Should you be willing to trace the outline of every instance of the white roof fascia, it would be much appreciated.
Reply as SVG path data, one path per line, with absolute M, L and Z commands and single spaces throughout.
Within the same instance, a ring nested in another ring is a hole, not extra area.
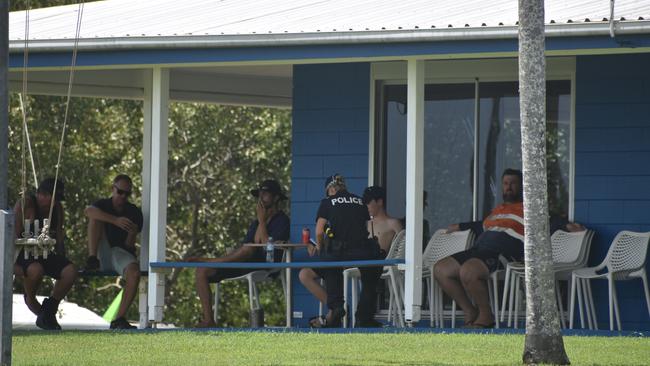
M 85 51 L 139 49 L 213 48 L 240 47 L 259 47 L 282 46 L 391 43 L 454 41 L 505 39 L 516 39 L 518 35 L 518 26 L 499 26 L 495 27 L 401 30 L 391 31 L 333 32 L 248 35 L 186 36 L 125 37 L 78 39 L 78 50 Z M 546 25 L 546 37 L 557 37 L 610 36 L 610 24 L 602 23 L 558 24 Z M 29 40 L 29 52 L 55 52 L 73 50 L 74 39 L 63 39 L 59 40 Z M 615 26 L 615 35 L 650 34 L 650 21 L 616 21 Z M 25 44 L 23 40 L 10 41 L 9 52 L 22 52 Z

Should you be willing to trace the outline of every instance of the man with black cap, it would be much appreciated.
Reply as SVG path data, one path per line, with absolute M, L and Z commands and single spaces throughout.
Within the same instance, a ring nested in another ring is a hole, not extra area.
M 378 239 L 383 258 L 389 252 L 393 237 L 404 228 L 399 220 L 388 215 L 385 208 L 386 197 L 386 193 L 383 187 L 379 186 L 369 186 L 364 190 L 362 198 L 365 205 L 367 206 L 370 217 L 370 221 L 368 221 L 368 229 L 370 233 L 370 237 L 374 237 Z
M 141 230 L 143 225 L 143 215 L 141 209 L 128 201 L 133 189 L 132 179 L 126 174 L 119 174 L 113 180 L 111 197 L 99 199 L 85 209 L 84 213 L 89 218 L 88 229 L 88 251 L 89 255 L 85 270 L 91 271 L 100 269 L 104 271 L 114 271 L 125 278 L 124 292 L 115 318 L 110 324 L 110 329 L 132 329 L 136 328 L 127 321 L 125 317 L 127 311 L 134 299 L 140 280 L 140 269 L 136 254 L 135 242 L 138 234 Z
M 47 258 L 40 256 L 36 258 L 31 254 L 25 259 L 24 250 L 20 250 L 14 268 L 14 273 L 18 276 L 23 278 L 24 295 L 25 303 L 32 312 L 37 315 L 36 325 L 40 328 L 47 330 L 60 330 L 61 328 L 56 319 L 56 315 L 59 304 L 71 288 L 77 276 L 77 269 L 65 256 L 63 221 L 64 217 L 61 202 L 64 198 L 64 183 L 59 180 L 55 182 L 55 178 L 47 178 L 40 183 L 35 195 L 26 196 L 23 203 L 22 199 L 17 202 L 14 208 L 15 216 L 15 231 L 18 238 L 22 237 L 24 230 L 24 221 L 29 219 L 31 227 L 29 231 L 36 237 L 41 233 L 35 233 L 35 220 L 39 221 L 39 226 L 43 227 L 43 220 L 48 219 L 51 205 L 54 204 L 49 229 L 49 236 L 57 241 L 53 252 L 48 253 Z M 41 305 L 36 298 L 36 293 L 42 281 L 44 274 L 56 279 L 51 296 L 45 299 Z M 55 199 L 51 200 L 54 194 Z
M 245 238 L 242 243 L 267 243 L 270 237 L 275 241 L 285 241 L 289 239 L 290 231 L 290 224 L 289 217 L 279 209 L 279 203 L 287 198 L 282 191 L 280 184 L 274 180 L 264 180 L 257 188 L 250 191 L 257 200 L 255 205 L 256 219 L 252 220 Z M 202 308 L 202 321 L 196 325 L 200 328 L 215 327 L 216 323 L 212 312 L 210 283 L 220 282 L 225 279 L 238 277 L 254 271 L 254 269 L 230 269 L 198 268 L 196 272 L 196 285 Z M 264 247 L 241 246 L 224 256 L 216 258 L 207 258 L 193 257 L 186 259 L 191 262 L 262 262 L 266 261 Z M 281 260 L 282 252 L 276 249 L 274 255 L 277 262 Z
M 308 248 L 311 256 L 319 252 L 323 260 L 359 260 L 380 259 L 379 245 L 375 239 L 370 239 L 366 224 L 370 218 L 368 210 L 361 197 L 348 192 L 343 176 L 335 174 L 326 179 L 325 186 L 327 197 L 322 200 L 317 214 L 316 229 L 317 245 Z M 362 291 L 356 315 L 357 327 L 378 327 L 382 324 L 374 320 L 377 293 L 376 288 L 380 279 L 382 268 L 378 267 L 362 267 L 361 271 Z M 329 327 L 340 327 L 342 323 L 342 318 L 345 314 L 343 296 L 343 268 L 314 269 L 324 279 L 327 295 L 327 305 L 329 310 L 324 326 Z

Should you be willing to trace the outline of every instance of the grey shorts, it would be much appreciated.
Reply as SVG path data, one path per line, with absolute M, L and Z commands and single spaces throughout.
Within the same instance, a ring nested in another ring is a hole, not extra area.
M 124 276 L 124 271 L 127 266 L 132 263 L 138 263 L 136 256 L 124 249 L 119 247 L 111 247 L 105 235 L 100 240 L 98 246 L 98 258 L 100 262 L 100 269 L 103 271 L 114 271 L 120 275 Z

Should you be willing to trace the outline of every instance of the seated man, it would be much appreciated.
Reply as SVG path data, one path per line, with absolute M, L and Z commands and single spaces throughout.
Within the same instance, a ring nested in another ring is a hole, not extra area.
M 365 188 L 362 199 L 367 208 L 370 219 L 367 223 L 367 228 L 371 238 L 375 238 L 379 242 L 381 254 L 381 257 L 386 257 L 391 245 L 393 237 L 403 229 L 400 220 L 393 218 L 387 214 L 385 208 L 386 194 L 384 189 L 378 185 Z M 318 273 L 310 268 L 303 268 L 299 273 L 299 278 L 302 284 L 322 303 L 326 303 L 327 299 L 326 290 L 320 285 Z M 317 327 L 321 325 L 322 320 L 315 317 L 310 319 L 310 325 Z
M 387 214 L 385 209 L 386 193 L 382 187 L 378 186 L 370 186 L 365 189 L 362 198 L 364 203 L 367 207 L 371 219 L 368 222 L 368 229 L 370 236 L 378 239 L 383 258 L 388 254 L 393 237 L 403 229 L 400 220 L 393 218 Z
M 32 226 L 29 230 L 35 236 L 41 234 L 34 232 L 34 220 L 39 220 L 40 227 L 43 228 L 43 220 L 48 218 L 52 201 L 52 196 L 54 191 L 55 198 L 49 230 L 49 236 L 57 241 L 54 252 L 50 252 L 45 260 L 41 255 L 37 259 L 31 255 L 25 260 L 23 249 L 18 254 L 14 268 L 14 273 L 23 279 L 24 299 L 27 306 L 37 317 L 36 324 L 39 328 L 47 330 L 62 330 L 56 319 L 56 314 L 60 302 L 70 290 L 77 276 L 77 271 L 74 265 L 65 257 L 63 244 L 64 236 L 63 224 L 64 216 L 61 202 L 64 198 L 64 186 L 62 181 L 57 181 L 55 190 L 55 178 L 47 178 L 39 184 L 36 194 L 25 197 L 25 201 L 19 200 L 14 207 L 16 237 L 21 238 L 24 231 L 24 220 L 30 220 Z M 56 279 L 51 296 L 43 301 L 42 306 L 36 298 L 36 293 L 42 281 L 44 274 Z
M 255 209 L 257 218 L 251 222 L 247 234 L 242 243 L 266 243 L 271 236 L 274 241 L 285 241 L 289 239 L 290 231 L 290 222 L 288 216 L 279 209 L 279 202 L 288 199 L 283 193 L 279 183 L 274 180 L 266 180 L 260 184 L 258 188 L 250 191 L 253 196 L 257 198 Z M 202 321 L 197 324 L 197 328 L 215 327 L 216 323 L 211 308 L 211 295 L 210 283 L 220 282 L 224 279 L 238 277 L 254 271 L 254 269 L 231 269 L 197 268 L 196 273 L 196 285 L 202 308 Z M 205 258 L 191 257 L 186 261 L 195 262 L 262 262 L 266 261 L 264 247 L 242 246 L 222 257 L 214 258 Z M 280 261 L 282 254 L 281 250 L 275 249 L 275 261 Z
M 495 325 L 490 303 L 487 281 L 491 272 L 495 271 L 499 265 L 499 255 L 510 261 L 523 261 L 524 257 L 523 241 L 524 237 L 524 223 L 522 185 L 522 171 L 507 168 L 502 175 L 503 204 L 497 206 L 483 222 L 481 228 L 480 223 L 465 223 L 450 225 L 447 232 L 462 230 L 474 229 L 479 236 L 474 247 L 441 260 L 437 263 L 434 269 L 435 278 L 446 293 L 455 300 L 464 312 L 466 326 L 476 328 L 489 328 Z M 559 228 L 563 228 L 569 231 L 585 230 L 581 225 L 568 223 L 564 221 Z M 473 305 L 470 296 L 474 301 Z
M 132 192 L 132 180 L 128 175 L 120 174 L 114 178 L 111 197 L 99 200 L 86 208 L 84 212 L 89 219 L 88 230 L 88 250 L 89 256 L 87 260 L 86 271 L 93 271 L 99 269 L 106 271 L 114 271 L 125 278 L 124 292 L 115 319 L 110 324 L 110 329 L 135 329 L 126 319 L 125 315 L 135 296 L 140 279 L 140 272 L 139 263 L 136 257 L 135 241 L 138 234 L 142 230 L 143 220 L 142 210 L 127 200 Z

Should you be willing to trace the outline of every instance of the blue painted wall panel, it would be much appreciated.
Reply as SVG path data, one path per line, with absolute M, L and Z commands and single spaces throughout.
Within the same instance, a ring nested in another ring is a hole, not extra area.
M 607 143 L 609 151 L 601 152 L 576 152 L 576 158 L 586 163 L 576 166 L 576 174 L 581 175 L 603 175 L 610 176 L 615 175 L 650 176 L 650 152 L 646 151 L 627 151 L 629 150 L 610 151 L 615 148 Z
M 650 66 L 650 54 L 637 54 L 632 55 L 584 56 L 576 58 L 576 140 L 575 218 L 596 231 L 590 255 L 590 265 L 597 265 L 604 259 L 614 237 L 621 230 L 650 231 Z M 617 283 L 618 297 L 624 330 L 650 330 L 650 322 L 640 281 L 631 281 L 627 283 Z M 606 282 L 592 284 L 600 329 L 609 327 Z
M 339 153 L 340 149 L 339 140 L 340 140 L 338 132 L 320 132 L 318 135 L 311 132 L 296 132 L 292 136 L 296 139 L 292 141 L 294 151 L 300 151 L 312 155 L 319 156 L 326 151 L 333 153 Z
M 300 171 L 301 177 L 318 177 L 323 176 L 323 157 L 319 156 L 309 155 L 305 156 L 295 155 L 295 148 L 292 161 L 293 166 L 292 167 L 292 171 Z
M 326 177 L 334 173 L 341 173 L 345 178 L 351 192 L 359 193 L 367 186 L 368 157 L 370 66 L 366 63 L 353 63 L 351 64 L 324 64 L 295 66 L 293 72 L 294 89 L 293 100 L 293 150 L 292 189 L 295 185 L 298 194 L 292 196 L 291 209 L 292 231 L 292 240 L 300 240 L 302 227 L 310 227 L 313 236 L 316 213 L 320 200 L 325 197 L 324 182 Z M 296 326 L 306 326 L 308 318 L 317 315 L 318 303 L 298 281 L 297 271 L 294 271 L 294 311 L 302 312 L 303 318 L 293 318 Z M 300 250 L 295 253 L 296 260 L 307 257 L 306 250 Z
M 576 200 L 608 200 L 612 199 L 621 200 L 636 200 L 640 199 L 645 200 L 650 199 L 650 176 L 646 175 L 604 175 L 600 176 L 588 175 L 583 176 L 576 174 L 575 182 L 576 186 Z M 576 155 L 576 166 L 582 164 L 595 164 L 598 162 L 582 161 Z M 632 166 L 629 170 L 633 170 Z M 625 165 L 625 162 L 620 163 Z
M 338 131 L 345 130 L 349 132 L 361 132 L 368 131 L 368 112 L 367 107 L 363 108 L 338 109 L 329 109 L 325 110 L 319 109 L 301 109 L 293 111 L 293 118 L 301 120 L 309 120 L 310 123 L 292 127 L 294 132 L 315 132 Z
M 584 130 L 589 130 L 603 128 L 600 131 L 631 127 L 647 127 L 647 118 L 650 114 L 650 106 L 647 102 L 643 103 L 602 104 L 584 100 L 584 104 L 580 104 L 580 116 L 581 124 L 576 125 L 577 132 Z M 591 149 L 595 147 L 591 144 L 585 146 L 579 143 L 575 146 L 577 151 L 582 151 L 582 149 Z M 581 138 L 581 133 L 577 133 L 576 138 Z M 595 146 L 602 145 L 598 140 Z
M 611 76 L 601 70 L 601 78 L 584 80 L 581 83 L 582 93 L 586 94 L 583 97 L 591 103 L 617 104 L 626 103 L 643 103 L 648 97 L 648 92 L 646 83 L 635 75 L 623 75 L 617 74 Z M 608 93 L 607 90 L 617 90 L 617 93 Z M 608 86 L 604 90 L 604 85 Z
M 578 152 L 601 152 L 606 151 L 611 152 L 638 151 L 646 150 L 648 140 L 650 137 L 650 128 L 636 127 L 626 127 L 620 126 L 629 114 L 608 122 L 619 127 L 613 128 L 583 128 L 579 130 L 579 134 L 576 137 L 576 142 L 580 149 Z M 648 109 L 646 116 L 641 116 L 637 120 L 642 121 L 650 113 Z M 603 136 L 606 135 L 607 143 L 603 145 Z

